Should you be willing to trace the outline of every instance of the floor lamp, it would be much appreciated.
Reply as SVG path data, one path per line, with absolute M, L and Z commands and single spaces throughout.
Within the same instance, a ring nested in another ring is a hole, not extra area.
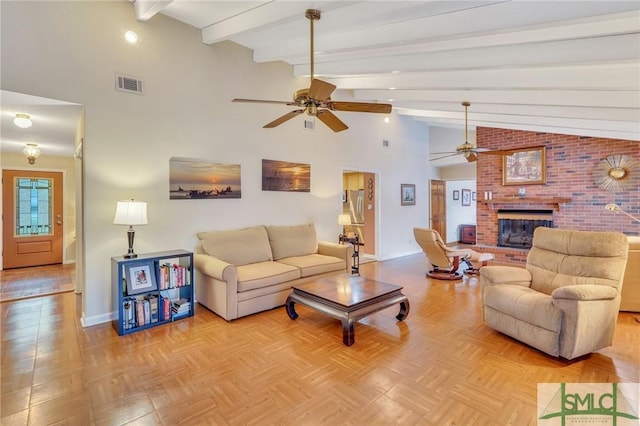
M 629 217 L 633 220 L 639 222 L 640 222 L 640 219 L 639 219 L 628 213 L 623 210 L 622 209 L 619 205 L 615 204 L 607 204 L 605 207 L 606 210 L 615 212 L 616 213 L 621 213 Z M 635 316 L 634 320 L 640 323 L 640 316 Z

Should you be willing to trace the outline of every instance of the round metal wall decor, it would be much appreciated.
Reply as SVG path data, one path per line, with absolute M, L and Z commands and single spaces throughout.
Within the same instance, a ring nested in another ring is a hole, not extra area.
M 612 192 L 624 191 L 630 188 L 632 184 L 632 175 L 638 172 L 638 162 L 628 155 L 613 155 L 601 160 L 593 172 L 593 177 L 595 182 L 601 189 Z

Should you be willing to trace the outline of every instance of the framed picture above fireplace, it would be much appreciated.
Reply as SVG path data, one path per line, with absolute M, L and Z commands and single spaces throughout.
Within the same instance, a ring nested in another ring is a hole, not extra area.
M 542 184 L 546 184 L 546 150 L 544 146 L 538 146 L 519 149 L 508 155 L 503 155 L 502 162 L 503 185 L 515 185 Z

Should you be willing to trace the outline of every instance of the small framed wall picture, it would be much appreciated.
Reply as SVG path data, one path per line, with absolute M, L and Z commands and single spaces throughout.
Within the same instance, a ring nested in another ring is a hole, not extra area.
M 470 206 L 471 204 L 471 190 L 467 189 L 462 189 L 462 196 L 461 205 L 464 206 Z
M 157 288 L 153 261 L 142 261 L 140 262 L 131 263 L 125 265 L 125 274 L 127 293 L 129 295 L 133 295 L 158 289 Z
M 476 192 L 474 192 L 476 191 L 472 192 L 472 201 L 476 201 Z
M 459 200 L 460 196 L 460 191 L 458 190 L 453 190 L 453 200 Z
M 401 206 L 411 205 L 415 205 L 415 184 L 401 184 Z

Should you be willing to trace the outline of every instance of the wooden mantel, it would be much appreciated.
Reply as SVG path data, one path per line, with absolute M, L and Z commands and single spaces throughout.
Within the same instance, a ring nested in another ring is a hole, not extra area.
M 489 205 L 493 209 L 494 204 L 551 204 L 555 205 L 559 210 L 560 204 L 569 203 L 572 201 L 572 197 L 505 197 L 503 198 L 496 198 L 485 200 L 479 200 L 478 203 L 483 204 Z

